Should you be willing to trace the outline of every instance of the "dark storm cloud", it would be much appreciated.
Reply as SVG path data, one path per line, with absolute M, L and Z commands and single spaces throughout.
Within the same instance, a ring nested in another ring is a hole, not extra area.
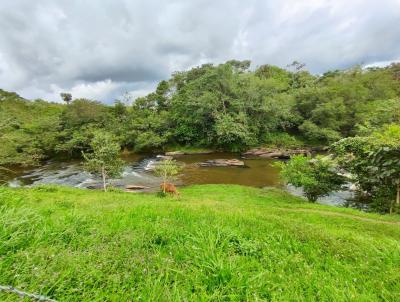
M 266 63 L 284 66 L 294 60 L 305 62 L 312 72 L 322 72 L 328 69 L 345 68 L 355 64 L 370 64 L 376 62 L 400 59 L 400 0 L 348 0 L 286 0 L 282 1 L 264 0 L 237 1 L 233 0 L 154 1 L 150 0 L 114 0 L 58 1 L 2 0 L 0 4 L 0 88 L 16 91 L 29 98 L 39 97 L 58 101 L 59 91 L 70 91 L 77 97 L 91 97 L 110 102 L 125 91 L 131 91 L 134 96 L 142 95 L 152 90 L 158 81 L 169 77 L 172 72 L 207 62 L 219 63 L 231 59 L 251 59 L 254 66 Z

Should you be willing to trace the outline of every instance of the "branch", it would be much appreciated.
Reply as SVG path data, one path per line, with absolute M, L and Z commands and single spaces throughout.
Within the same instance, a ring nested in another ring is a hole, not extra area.
M 25 297 L 33 299 L 37 301 L 54 302 L 59 302 L 57 301 L 52 299 L 41 295 L 35 294 L 31 294 L 17 289 L 11 286 L 4 286 L 0 285 L 0 291 L 4 291 L 4 292 L 17 294 L 21 298 L 25 298 Z

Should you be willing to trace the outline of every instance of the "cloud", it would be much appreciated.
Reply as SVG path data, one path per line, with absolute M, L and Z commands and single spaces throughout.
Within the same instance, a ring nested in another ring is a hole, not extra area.
M 399 59 L 387 61 L 380 61 L 374 62 L 364 65 L 364 68 L 379 67 L 386 67 L 392 64 L 393 63 L 400 63 L 400 56 Z
M 151 91 L 159 80 L 168 78 L 172 72 L 207 62 L 220 63 L 230 59 L 251 59 L 254 66 L 267 63 L 284 66 L 294 60 L 305 62 L 312 72 L 322 72 L 328 69 L 345 68 L 355 64 L 399 60 L 400 51 L 400 0 L 335 0 L 251 0 L 247 1 L 231 0 L 194 0 L 190 1 L 176 0 L 167 1 L 157 0 L 90 0 L 86 1 L 70 0 L 51 1 L 5 0 L 0 2 L 0 88 L 18 92 L 28 98 L 42 98 L 59 101 L 58 91 L 70 91 L 77 97 L 83 96 L 110 102 L 127 90 L 137 97 Z

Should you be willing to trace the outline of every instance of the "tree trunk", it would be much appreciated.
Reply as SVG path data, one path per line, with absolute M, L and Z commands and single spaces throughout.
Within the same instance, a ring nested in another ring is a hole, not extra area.
M 400 184 L 398 185 L 397 186 L 397 191 L 396 198 L 396 202 L 395 202 L 397 210 L 398 210 L 398 209 L 400 205 Z M 392 200 L 390 207 L 390 214 L 394 213 L 393 212 L 393 207 L 394 205 Z
M 104 166 L 102 168 L 102 172 L 103 188 L 104 192 L 107 192 L 106 183 L 106 172 Z

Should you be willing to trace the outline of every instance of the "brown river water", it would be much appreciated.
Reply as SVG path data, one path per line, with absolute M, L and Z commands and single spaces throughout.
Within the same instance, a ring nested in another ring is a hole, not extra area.
M 181 186 L 197 184 L 236 184 L 261 188 L 266 187 L 277 187 L 285 189 L 296 195 L 302 195 L 301 190 L 283 185 L 279 177 L 279 168 L 273 164 L 278 160 L 261 158 L 241 159 L 240 155 L 232 153 L 215 153 L 209 154 L 183 155 L 175 158 L 178 162 L 182 163 L 183 169 L 175 183 Z M 10 187 L 33 186 L 44 184 L 54 184 L 63 185 L 81 188 L 91 188 L 100 186 L 100 179 L 84 171 L 81 162 L 77 161 L 49 161 L 38 167 L 30 168 L 15 168 L 12 173 L 7 174 L 4 179 Z M 122 156 L 126 163 L 122 176 L 118 179 L 111 180 L 111 183 L 115 186 L 123 188 L 127 185 L 139 185 L 149 187 L 148 191 L 152 191 L 157 190 L 161 181 L 147 168 L 160 159 L 155 156 L 149 155 L 140 155 L 134 154 Z M 197 163 L 212 159 L 222 159 L 231 159 L 236 158 L 244 161 L 246 167 L 200 167 Z M 319 200 L 320 203 L 335 205 L 340 205 L 344 203 L 344 198 L 348 198 L 348 192 L 337 192 Z

